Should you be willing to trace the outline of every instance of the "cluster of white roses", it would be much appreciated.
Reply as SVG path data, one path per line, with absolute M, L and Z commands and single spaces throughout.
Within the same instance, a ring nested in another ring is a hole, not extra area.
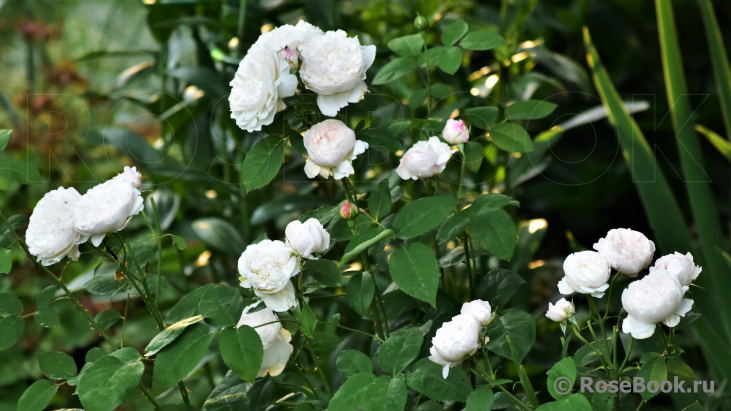
M 677 252 L 657 259 L 647 276 L 630 284 L 622 293 L 622 305 L 629 316 L 622 322 L 622 331 L 640 339 L 648 338 L 653 335 L 657 323 L 663 323 L 669 327 L 676 327 L 681 318 L 689 312 L 693 304 L 692 300 L 682 298 L 695 278 L 701 273 L 701 267 L 695 266 L 691 253 L 683 255 Z M 612 269 L 633 278 L 651 263 L 655 250 L 655 244 L 641 233 L 628 229 L 613 229 L 608 232 L 605 238 L 601 238 L 593 247 L 597 251 L 583 251 L 568 255 L 563 265 L 565 277 L 558 282 L 559 293 L 566 295 L 575 293 L 589 294 L 600 299 L 609 287 L 608 281 Z M 554 305 L 550 304 L 546 316 L 554 321 L 563 322 L 571 318 L 575 311 L 572 303 L 562 299 Z
M 443 323 L 432 339 L 432 345 L 429 358 L 432 362 L 444 366 L 442 375 L 445 380 L 448 376 L 449 369 L 462 363 L 464 359 L 474 354 L 479 349 L 482 327 L 487 325 L 494 319 L 489 302 L 479 300 L 474 300 L 463 304 L 459 315 L 455 316 L 448 322 Z
M 38 203 L 32 213 L 26 233 L 26 243 L 31 254 L 35 256 L 42 265 L 47 266 L 57 263 L 66 256 L 75 261 L 80 257 L 79 245 L 89 240 L 94 246 L 98 246 L 107 234 L 119 231 L 125 228 L 133 216 L 139 214 L 144 208 L 143 200 L 138 189 L 141 183 L 141 176 L 135 167 L 125 167 L 123 172 L 111 179 L 88 190 L 86 194 L 80 195 L 76 189 L 61 187 L 46 194 Z

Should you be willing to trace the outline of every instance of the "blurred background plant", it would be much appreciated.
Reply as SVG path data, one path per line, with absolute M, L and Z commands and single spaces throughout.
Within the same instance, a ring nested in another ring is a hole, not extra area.
M 242 56 L 261 32 L 302 18 L 327 30 L 340 28 L 377 48 L 377 61 L 368 73 L 371 94 L 348 111 L 354 126 L 361 118 L 381 131 L 363 136 L 384 150 L 372 151 L 369 170 L 356 170 L 364 187 L 379 180 L 398 163 L 398 154 L 424 130 L 440 131 L 446 118 L 469 115 L 467 108 L 493 106 L 501 110 L 513 102 L 531 99 L 553 101 L 559 107 L 544 119 L 520 122 L 534 138 L 533 152 L 512 154 L 492 148 L 478 151 L 469 165 L 480 179 L 467 182 L 481 192 L 497 191 L 516 198 L 522 207 L 510 210 L 521 223 L 515 256 L 507 267 L 526 281 L 509 304 L 536 313 L 539 338 L 524 362 L 535 387 L 542 387 L 560 344 L 558 326 L 542 317 L 546 301 L 557 299 L 556 286 L 565 254 L 589 247 L 610 228 L 627 227 L 646 233 L 660 247 L 657 256 L 675 251 L 692 251 L 704 267 L 698 304 L 703 317 L 682 337 L 687 361 L 672 371 L 683 378 L 715 379 L 717 394 L 701 400 L 719 410 L 728 405 L 730 320 L 728 245 L 731 176 L 728 163 L 731 122 L 731 84 L 724 42 L 729 45 L 731 10 L 705 0 L 672 2 L 677 21 L 668 13 L 669 1 L 637 1 L 622 0 L 406 1 L 280 1 L 224 0 L 112 1 L 106 2 L 25 0 L 0 2 L 0 129 L 15 130 L 0 160 L 5 164 L 26 160 L 40 173 L 23 179 L 9 172 L 0 173 L 0 205 L 6 215 L 27 214 L 44 193 L 59 186 L 75 186 L 81 193 L 121 171 L 123 165 L 136 165 L 146 178 L 142 189 L 157 200 L 164 230 L 189 240 L 186 251 L 166 251 L 160 262 L 150 251 L 151 264 L 162 264 L 170 279 L 159 302 L 170 309 L 182 294 L 209 282 L 237 283 L 235 261 L 247 244 L 263 235 L 277 239 L 288 221 L 327 202 L 336 185 L 310 182 L 301 171 L 304 160 L 293 147 L 287 147 L 281 174 L 266 188 L 246 193 L 240 170 L 245 154 L 259 136 L 241 131 L 229 117 L 228 84 Z M 23 341 L 0 352 L 0 409 L 14 410 L 19 396 L 40 374 L 36 358 L 41 351 L 60 350 L 74 354 L 82 364 L 85 351 L 100 341 L 65 301 L 54 303 L 61 326 L 47 328 L 29 320 Z M 395 79 L 375 76 L 396 54 L 409 56 L 390 40 L 417 33 L 412 23 L 418 12 L 432 26 L 426 39 L 430 56 L 400 68 Z M 507 43 L 489 52 L 446 51 L 445 29 L 462 18 L 473 32 L 482 28 L 501 33 Z M 27 314 L 35 312 L 35 296 L 51 283 L 18 254 L 12 275 L 0 277 L 0 292 L 12 288 L 24 298 Z M 191 377 L 192 400 L 203 401 L 212 384 L 222 377 L 220 365 L 211 359 Z M 144 306 L 131 304 L 135 319 L 127 324 L 127 344 L 144 346 L 152 337 Z M 92 313 L 111 308 L 124 313 L 127 296 L 105 292 L 85 294 L 83 302 Z M 96 274 L 96 261 L 84 261 L 67 269 L 55 268 L 74 291 Z M 323 301 L 314 306 L 321 318 L 341 311 L 343 325 L 361 317 L 338 302 Z M 679 409 L 698 399 L 693 395 L 670 395 L 654 401 L 654 409 Z M 53 404 L 68 406 L 75 401 L 72 388 L 64 387 Z M 127 230 L 139 229 L 139 240 L 149 241 L 142 219 L 134 219 Z M 636 356 L 663 343 L 651 338 L 635 348 Z M 149 409 L 140 397 L 124 405 L 125 409 Z M 339 382 L 333 356 L 327 370 Z M 496 269 L 496 261 L 482 256 L 482 265 Z M 611 121 L 607 121 L 602 102 L 612 109 Z

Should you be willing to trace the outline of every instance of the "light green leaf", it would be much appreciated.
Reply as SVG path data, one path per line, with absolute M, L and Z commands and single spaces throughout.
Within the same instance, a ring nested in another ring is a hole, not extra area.
M 388 42 L 387 46 L 393 51 L 400 56 L 410 57 L 419 55 L 421 52 L 424 45 L 424 41 L 420 34 L 415 34 L 397 38 Z
M 502 36 L 492 31 L 483 30 L 481 31 L 475 31 L 471 32 L 458 44 L 463 48 L 470 50 L 489 50 L 504 45 L 505 41 Z
M 9 249 L 5 250 L 0 248 L 0 274 L 9 274 L 12 267 L 12 251 Z
M 372 83 L 374 85 L 385 84 L 402 77 L 417 68 L 416 62 L 411 57 L 398 57 L 382 67 L 377 74 Z
M 436 401 L 453 401 L 466 402 L 469 395 L 472 391 L 472 387 L 468 376 L 461 367 L 456 367 L 450 368 L 447 379 L 442 378 L 442 373 L 443 367 L 433 362 L 427 358 L 423 358 L 413 366 L 412 372 L 407 374 L 406 378 L 408 386 L 418 392 Z
M 714 11 L 712 2 L 709 0 L 699 0 L 698 3 L 701 13 L 709 46 L 715 81 L 724 122 L 726 130 L 727 137 L 731 139 L 731 69 L 729 62 L 720 28 Z M 728 156 L 731 161 L 731 154 Z
M 511 259 L 517 240 L 517 232 L 515 224 L 508 213 L 501 209 L 483 208 L 477 210 L 473 210 L 469 216 L 472 235 L 476 238 L 481 247 L 490 253 L 507 261 Z
M 306 260 L 305 267 L 306 272 L 319 282 L 328 286 L 335 286 L 340 285 L 342 278 L 341 270 L 338 267 L 336 261 L 334 261 L 321 258 L 317 260 Z
M 436 307 L 436 297 L 439 280 L 439 272 L 438 263 L 432 250 L 427 246 L 421 243 L 415 242 L 404 249 L 399 249 L 394 252 L 389 260 L 389 270 L 393 279 L 402 291 L 411 296 L 426 302 Z
M 407 390 L 404 375 L 400 373 L 392 378 L 388 376 L 381 376 L 372 381 L 366 388 L 363 400 L 363 411 L 380 411 L 384 410 L 393 411 L 403 411 L 405 407 L 407 398 Z
M 409 328 L 395 333 L 388 338 L 381 348 L 378 354 L 378 361 L 382 369 L 388 374 L 395 375 L 403 371 L 418 355 L 422 345 L 423 339 L 422 333 L 416 328 Z
M 546 101 L 536 100 L 526 100 L 528 101 L 517 102 L 507 107 L 505 111 L 505 118 L 512 121 L 519 120 L 534 120 L 544 118 L 553 112 L 557 106 L 556 104 Z
M 731 142 L 725 139 L 713 131 L 701 125 L 696 124 L 695 129 L 700 133 L 722 154 L 731 162 Z
M 153 338 L 145 349 L 145 356 L 149 357 L 155 354 L 171 343 L 189 326 L 202 321 L 203 317 L 204 316 L 199 315 L 182 320 L 168 327 Z
M 530 350 L 535 341 L 536 331 L 535 320 L 530 314 L 518 309 L 507 309 L 494 319 L 491 324 L 487 327 L 486 334 L 490 339 L 486 346 L 491 351 L 519 364 Z M 517 358 L 513 358 L 506 336 L 510 336 Z
M 185 250 L 187 247 L 187 242 L 181 237 L 175 235 L 171 235 L 171 236 L 173 243 L 178 250 Z
M 159 352 L 155 361 L 153 371 L 153 392 L 158 395 L 165 391 L 184 379 L 198 364 L 206 353 L 209 345 L 213 338 L 213 334 L 209 333 L 208 327 L 202 324 L 194 324 L 186 329 L 178 338 Z
M 475 411 L 490 410 L 494 401 L 494 395 L 492 389 L 487 384 L 482 386 L 478 387 L 473 391 L 469 395 L 466 402 L 466 406 L 465 411 Z
M 462 61 L 462 50 L 457 47 L 448 47 L 439 55 L 438 64 L 441 70 L 449 74 L 453 75 L 458 70 L 461 65 Z
M 453 211 L 458 202 L 454 197 L 434 196 L 420 199 L 407 204 L 397 215 L 393 223 L 393 229 L 400 238 L 407 239 L 421 235 L 439 226 Z
M 473 107 L 465 110 L 465 115 L 467 120 L 474 126 L 483 129 L 488 129 L 491 125 L 497 121 L 498 113 L 498 109 L 495 107 Z
M 193 231 L 200 237 L 202 241 L 211 247 L 238 258 L 247 247 L 240 235 L 238 230 L 232 226 L 229 222 L 220 218 L 211 217 L 196 220 L 192 224 Z
M 361 373 L 349 378 L 334 395 L 329 404 L 327 411 L 356 411 L 363 403 L 365 393 L 367 388 L 376 378 L 373 374 L 367 373 Z
M 338 369 L 345 377 L 350 378 L 357 374 L 364 373 L 372 374 L 373 370 L 373 365 L 371 359 L 362 352 L 354 350 L 345 350 L 341 352 L 336 361 L 336 365 Z
M 18 401 L 17 409 L 25 411 L 42 411 L 46 408 L 53 398 L 58 390 L 58 387 L 51 380 L 40 380 L 33 383 L 23 394 Z M 96 410 L 88 410 L 92 411 Z
M 123 400 L 131 394 L 140 382 L 144 369 L 143 363 L 139 361 L 125 363 L 118 358 L 109 355 L 99 359 L 83 372 L 77 390 L 79 399 L 86 411 L 111 411 L 121 404 Z
M 105 330 L 112 326 L 123 318 L 116 310 L 110 309 L 102 312 L 96 315 L 94 319 L 101 329 Z
M 368 206 L 370 211 L 374 218 L 381 219 L 389 213 L 391 209 L 391 194 L 388 179 L 383 179 L 370 194 L 368 200 Z
M 637 374 L 637 377 L 644 378 L 645 384 L 648 384 L 651 380 L 660 383 L 667 380 L 667 373 L 665 361 L 665 357 L 658 355 L 643 364 Z M 654 393 L 646 389 L 644 392 L 640 393 L 643 399 L 647 401 L 656 396 L 660 392 L 659 387 Z
M 505 269 L 497 269 L 489 272 L 481 281 L 478 290 L 478 295 L 482 300 L 487 301 L 494 307 L 505 307 L 520 286 L 526 283 L 519 275 Z
M 490 130 L 490 135 L 491 141 L 495 143 L 496 146 L 506 151 L 513 152 L 518 152 L 523 153 L 533 151 L 533 142 L 530 136 L 524 128 L 516 123 L 506 122 L 497 125 Z
M 247 193 L 253 190 L 266 186 L 277 174 L 282 166 L 284 155 L 284 149 L 283 138 L 278 137 L 269 137 L 262 139 L 253 146 L 246 155 L 241 172 L 241 181 L 245 186 Z
M 20 300 L 14 293 L 8 292 L 0 292 L 0 315 L 5 316 L 19 316 L 22 314 L 23 308 L 22 302 Z
M 558 362 L 549 370 L 547 383 L 547 387 L 550 394 L 554 399 L 559 400 L 568 396 L 570 394 L 563 394 L 555 390 L 554 387 L 558 387 L 561 390 L 567 390 L 574 385 L 577 375 L 577 368 L 575 362 L 571 357 L 567 357 Z M 567 383 L 559 381 L 556 385 L 556 381 L 560 378 L 564 379 L 568 378 L 569 382 Z
M 4 129 L 6 130 L 0 130 L 0 152 L 4 151 L 8 144 L 10 139 L 12 130 Z
M 209 288 L 203 295 L 199 303 L 199 309 L 201 314 L 207 321 L 211 325 L 215 327 L 225 327 L 235 325 L 239 320 L 244 308 L 244 301 L 242 296 L 238 289 L 221 284 L 217 284 Z
M 442 43 L 446 46 L 452 46 L 466 34 L 469 28 L 468 24 L 464 20 L 460 19 L 454 22 L 447 27 L 442 33 L 441 37 Z
M 346 298 L 350 306 L 357 312 L 362 315 L 366 315 L 374 296 L 375 290 L 375 284 L 372 275 L 367 272 L 363 273 L 358 273 L 352 276 L 347 285 Z
M 250 383 L 254 383 L 262 364 L 263 356 L 263 347 L 262 342 L 256 330 L 246 325 L 236 328 L 229 327 L 222 330 L 219 339 L 219 348 L 225 364 L 240 378 Z
M 45 306 L 38 309 L 37 313 L 34 315 L 34 319 L 38 325 L 48 328 L 52 328 L 56 327 L 60 325 L 60 319 L 55 309 L 49 306 Z
M 75 363 L 72 357 L 67 354 L 60 352 L 46 352 L 40 354 L 38 357 L 38 363 L 42 373 L 47 377 L 56 380 L 62 380 L 76 376 L 78 371 Z

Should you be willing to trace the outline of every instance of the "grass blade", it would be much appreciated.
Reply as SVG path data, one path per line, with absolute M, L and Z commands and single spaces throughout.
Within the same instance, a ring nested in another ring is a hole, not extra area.
M 698 0 L 709 46 L 715 80 L 720 100 L 722 115 L 726 129 L 726 138 L 731 140 L 731 69 L 721 33 L 712 4 L 710 0 Z
M 704 135 L 709 142 L 731 162 L 731 142 L 725 139 L 713 131 L 701 125 L 697 124 L 695 126 L 696 131 Z

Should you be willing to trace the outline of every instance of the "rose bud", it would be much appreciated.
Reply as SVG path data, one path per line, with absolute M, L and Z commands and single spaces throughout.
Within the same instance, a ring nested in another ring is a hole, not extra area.
M 449 119 L 446 124 L 442 132 L 443 138 L 449 143 L 454 145 L 458 144 L 462 144 L 466 143 L 469 139 L 469 131 L 465 124 L 463 120 L 457 120 Z
M 353 219 L 357 216 L 358 212 L 357 207 L 348 201 L 343 201 L 345 202 L 341 203 L 339 213 L 342 218 L 348 220 Z
M 546 315 L 546 317 L 553 321 L 558 322 L 566 321 L 575 314 L 575 308 L 573 304 L 564 298 L 562 298 L 554 305 L 549 302 L 549 306 Z

